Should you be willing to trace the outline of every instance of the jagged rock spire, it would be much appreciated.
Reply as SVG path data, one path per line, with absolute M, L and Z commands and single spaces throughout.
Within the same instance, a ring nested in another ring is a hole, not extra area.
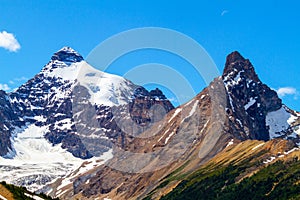
M 265 123 L 266 115 L 270 112 L 280 109 L 282 105 L 282 102 L 275 91 L 272 90 L 266 85 L 261 82 L 256 73 L 254 68 L 249 60 L 240 55 L 237 51 L 235 51 L 227 56 L 224 72 L 222 76 L 223 81 L 228 94 L 228 99 L 232 112 L 230 115 L 239 120 L 241 124 L 242 131 L 245 131 L 246 138 L 264 140 L 269 140 L 269 135 L 268 128 Z M 246 131 L 244 127 L 249 127 Z M 241 131 L 240 128 L 237 132 Z
M 237 74 L 240 74 L 240 76 L 244 76 L 248 79 L 252 80 L 256 82 L 260 82 L 260 81 L 254 69 L 254 68 L 249 60 L 244 58 L 239 52 L 235 51 L 233 52 L 227 56 L 226 61 L 225 67 L 223 73 L 223 79 L 227 76 L 228 78 L 232 77 L 236 77 Z

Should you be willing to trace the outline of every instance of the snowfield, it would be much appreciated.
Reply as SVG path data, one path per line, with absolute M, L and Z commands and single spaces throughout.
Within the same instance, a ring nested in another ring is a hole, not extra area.
M 13 141 L 14 151 L 11 151 L 9 155 L 5 158 L 0 157 L 0 179 L 13 184 L 25 186 L 31 191 L 35 191 L 42 188 L 42 187 L 58 178 L 63 177 L 67 175 L 80 167 L 82 163 L 87 161 L 91 162 L 96 159 L 99 160 L 101 158 L 93 158 L 86 160 L 74 157 L 72 154 L 61 148 L 61 145 L 54 146 L 45 139 L 44 136 L 48 128 L 47 126 L 39 127 L 33 124 L 16 131 Z M 106 160 L 112 157 L 112 155 L 106 158 Z
M 295 116 L 288 112 L 287 111 L 283 105 L 279 110 L 271 112 L 268 113 L 266 117 L 266 125 L 269 126 L 269 133 L 270 139 L 276 138 L 281 136 L 280 133 L 280 132 L 288 130 L 293 122 L 296 118 Z M 297 130 L 294 130 L 294 133 L 289 136 L 291 136 L 297 134 L 299 134 Z
M 71 81 L 85 87 L 89 92 L 90 96 L 89 100 L 92 104 L 112 106 L 125 104 L 128 103 L 129 99 L 128 97 L 131 97 L 136 86 L 131 82 L 123 78 L 123 77 L 107 73 L 100 71 L 94 68 L 84 61 L 74 63 L 68 66 L 63 62 L 54 60 L 50 62 L 45 68 L 42 72 L 46 77 L 53 77 L 60 78 L 63 80 Z M 58 68 L 51 69 L 50 65 L 58 66 Z M 55 92 L 58 94 L 61 92 L 57 91 Z M 62 98 L 65 96 L 62 94 Z M 46 70 L 50 69 L 52 70 Z

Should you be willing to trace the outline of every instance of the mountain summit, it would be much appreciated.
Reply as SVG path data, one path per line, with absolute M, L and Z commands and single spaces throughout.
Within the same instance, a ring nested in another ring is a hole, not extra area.
M 52 61 L 56 61 L 55 60 L 63 62 L 68 62 L 73 63 L 80 62 L 84 60 L 82 56 L 80 54 L 70 47 L 63 47 L 63 48 L 56 52 L 51 58 Z
M 236 76 L 240 73 L 242 75 L 247 76 L 246 78 L 255 82 L 260 82 L 260 81 L 254 69 L 254 68 L 248 59 L 245 59 L 239 52 L 235 51 L 233 52 L 227 56 L 225 66 L 222 77 L 223 77 L 223 80 L 227 75 L 229 79 L 231 77 L 233 77 L 240 78 Z

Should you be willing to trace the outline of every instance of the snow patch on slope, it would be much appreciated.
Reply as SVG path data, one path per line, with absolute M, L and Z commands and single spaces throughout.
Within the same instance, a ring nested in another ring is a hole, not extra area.
M 177 108 L 172 116 L 168 121 L 169 124 L 182 110 L 182 108 Z
M 252 97 L 251 97 L 248 103 L 244 106 L 245 110 L 248 110 L 250 107 L 256 103 L 256 100 Z
M 226 149 L 229 145 L 230 146 L 234 144 L 234 139 L 231 139 L 230 142 L 229 141 L 226 147 Z
M 44 200 L 44 199 L 40 197 L 35 195 L 31 195 L 26 193 L 24 193 L 24 195 L 35 200 Z
M 174 131 L 166 138 L 165 143 L 166 144 L 167 144 L 169 140 L 175 133 L 175 131 Z
M 262 162 L 265 164 L 270 163 L 276 159 L 276 157 L 272 156 L 270 158 Z
M 269 133 L 270 139 L 272 139 L 281 136 L 279 133 L 282 131 L 287 130 L 289 127 L 288 120 L 291 116 L 291 114 L 286 111 L 282 106 L 279 110 L 268 113 L 266 117 L 266 125 L 269 126 Z
M 189 113 L 189 115 L 185 118 L 188 118 L 192 116 L 195 112 L 197 108 L 197 106 L 199 101 L 198 100 L 196 101 L 195 102 L 192 108 Z
M 266 117 L 266 124 L 269 128 L 269 133 L 270 139 L 276 138 L 282 136 L 279 132 L 283 132 L 287 130 L 291 127 L 291 123 L 295 121 L 295 116 L 290 113 L 282 106 L 279 110 L 271 112 L 268 113 Z M 295 134 L 298 133 L 297 130 Z
M 7 200 L 7 198 L 3 197 L 0 193 L 0 199 L 3 200 Z
M 254 150 L 264 145 L 266 143 L 263 143 L 259 144 L 256 146 L 251 149 Z
M 187 119 L 189 118 L 196 112 L 199 101 L 200 100 L 196 100 L 194 103 L 192 108 L 190 108 L 189 114 L 182 119 L 181 122 L 182 123 Z

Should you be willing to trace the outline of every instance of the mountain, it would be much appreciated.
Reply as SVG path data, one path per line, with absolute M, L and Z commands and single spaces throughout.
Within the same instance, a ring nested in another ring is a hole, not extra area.
M 275 92 L 261 82 L 250 61 L 242 57 L 237 51 L 227 56 L 223 75 L 214 79 L 202 92 L 188 102 L 175 109 L 159 89 L 149 91 L 121 77 L 98 71 L 91 67 L 77 52 L 70 48 L 64 48 L 54 54 L 48 64 L 34 77 L 15 91 L 10 93 L 0 92 L 1 114 L 0 133 L 1 138 L 0 179 L 44 193 L 53 197 L 64 199 L 180 199 L 184 197 L 194 199 L 222 197 L 241 198 L 239 191 L 252 192 L 246 189 L 248 185 L 262 189 L 257 194 L 257 199 L 267 195 L 274 196 L 282 191 L 282 184 L 286 184 L 291 189 L 285 196 L 294 199 L 299 183 L 298 159 L 300 155 L 299 146 L 300 113 L 292 110 L 285 106 Z M 275 173 L 267 175 L 268 170 Z M 224 191 L 226 196 L 219 196 Z
M 197 171 L 203 168 L 209 171 L 214 169 L 227 170 L 232 169 L 230 163 L 234 165 L 234 169 L 242 169 L 228 180 L 235 187 L 235 181 L 244 179 L 265 168 L 279 160 L 284 160 L 283 166 L 289 166 L 289 162 L 295 157 L 299 157 L 299 118 L 300 114 L 286 107 L 278 97 L 276 93 L 260 81 L 252 65 L 248 59 L 244 59 L 238 52 L 232 52 L 227 58 L 223 75 L 217 78 L 206 88 L 193 99 L 169 112 L 163 119 L 132 140 L 121 149 L 115 148 L 113 157 L 105 163 L 81 174 L 72 174 L 65 179 L 59 180 L 52 184 L 50 188 L 56 188 L 49 193 L 54 196 L 59 196 L 64 199 L 78 198 L 141 199 L 157 199 L 161 198 L 170 199 L 181 199 L 182 183 L 185 192 L 195 198 L 194 194 L 196 190 L 205 189 L 200 187 L 195 190 L 190 190 L 194 182 L 193 176 L 198 177 Z M 201 171 L 204 177 L 211 175 Z M 227 185 L 221 182 L 221 189 Z M 211 179 L 214 183 L 218 179 Z M 295 167 L 300 163 L 295 162 Z M 234 147 L 234 151 L 229 150 Z
M 166 113 L 175 108 L 159 89 L 148 92 L 145 88 L 134 84 L 130 81 L 118 76 L 98 71 L 88 64 L 79 53 L 68 47 L 64 47 L 53 55 L 50 60 L 38 74 L 14 91 L 7 94 L 0 90 L 0 151 L 0 179 L 18 185 L 25 186 L 31 190 L 36 190 L 50 182 L 71 172 L 87 161 L 105 160 L 110 159 L 113 145 L 124 146 L 129 139 L 117 125 L 118 112 L 130 108 L 136 124 L 151 124 L 151 107 L 157 104 Z M 141 127 L 137 127 L 136 133 L 140 131 Z

